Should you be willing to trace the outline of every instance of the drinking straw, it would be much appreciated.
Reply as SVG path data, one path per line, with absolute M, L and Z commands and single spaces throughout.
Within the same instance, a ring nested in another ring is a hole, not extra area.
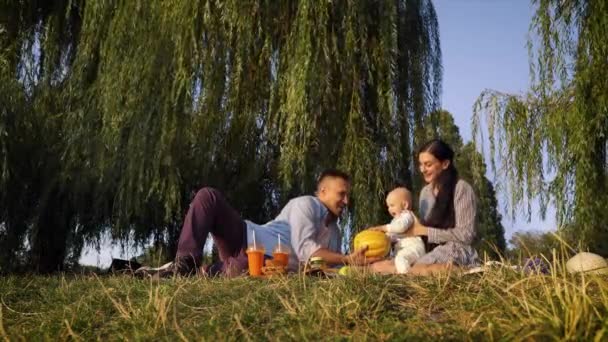
M 281 248 L 281 239 L 280 234 L 277 234 L 278 238 L 278 251 L 279 251 L 283 250 Z
M 253 246 L 254 250 L 257 250 L 256 246 L 255 231 L 255 230 L 252 231 L 253 237 Z

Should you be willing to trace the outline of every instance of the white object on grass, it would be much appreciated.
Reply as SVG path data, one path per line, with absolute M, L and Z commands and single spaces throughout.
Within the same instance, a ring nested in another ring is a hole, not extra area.
M 603 274 L 608 274 L 608 261 L 601 256 L 593 253 L 586 252 L 582 252 L 577 254 L 568 260 L 566 264 L 566 268 L 569 273 L 580 273 Z
M 167 269 L 173 265 L 173 262 L 169 262 L 159 267 L 143 266 L 137 269 L 136 272 L 141 271 L 139 272 L 144 271 L 156 272 L 161 271 Z

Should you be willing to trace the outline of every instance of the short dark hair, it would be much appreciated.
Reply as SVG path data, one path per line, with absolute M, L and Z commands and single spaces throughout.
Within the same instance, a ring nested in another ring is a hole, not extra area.
M 317 185 L 318 187 L 320 183 L 327 178 L 340 178 L 348 182 L 350 182 L 350 176 L 346 173 L 337 169 L 329 168 L 331 169 L 325 169 L 319 176 L 317 180 Z

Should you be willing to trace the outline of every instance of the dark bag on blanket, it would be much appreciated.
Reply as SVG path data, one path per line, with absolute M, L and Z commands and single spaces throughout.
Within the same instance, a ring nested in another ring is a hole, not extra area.
M 112 262 L 109 269 L 109 273 L 131 273 L 133 272 L 142 266 L 141 264 L 137 262 L 133 259 L 132 260 L 116 259 L 112 259 Z

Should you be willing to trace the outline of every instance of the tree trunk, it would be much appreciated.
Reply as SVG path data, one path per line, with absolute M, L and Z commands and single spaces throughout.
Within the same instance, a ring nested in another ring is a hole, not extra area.
M 67 197 L 58 190 L 53 190 L 47 201 L 43 201 L 41 210 L 34 231 L 31 253 L 31 262 L 34 269 L 40 273 L 49 273 L 64 270 L 64 261 L 66 256 L 68 245 L 68 237 L 73 214 Z

